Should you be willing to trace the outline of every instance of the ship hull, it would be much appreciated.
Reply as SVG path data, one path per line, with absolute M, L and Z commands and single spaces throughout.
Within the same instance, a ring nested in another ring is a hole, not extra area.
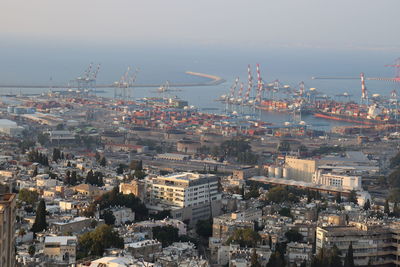
M 315 112 L 314 115 L 315 117 L 332 120 L 341 121 L 352 123 L 353 123 L 368 125 L 388 124 L 392 122 L 390 121 L 386 121 L 378 120 L 363 118 L 359 118 L 343 115 L 332 114 L 320 112 Z

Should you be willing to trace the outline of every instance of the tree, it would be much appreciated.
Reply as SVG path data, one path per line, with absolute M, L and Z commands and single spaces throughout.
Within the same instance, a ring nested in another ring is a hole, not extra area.
M 286 207 L 282 207 L 279 211 L 279 213 L 281 216 L 292 217 L 290 208 Z
M 303 235 L 296 230 L 295 229 L 292 229 L 288 230 L 285 234 L 285 236 L 289 242 L 298 242 L 302 241 L 304 237 L 303 236 Z
M 97 151 L 96 150 L 95 157 L 96 161 L 99 162 L 100 162 L 101 156 L 99 152 Z
M 52 157 L 53 161 L 57 162 L 60 158 L 61 160 L 61 153 L 60 149 L 56 148 L 54 148 L 53 151 Z
M 384 207 L 384 213 L 388 215 L 389 214 L 390 214 L 389 202 L 388 199 L 386 199 Z
M 94 256 L 102 256 L 105 249 L 110 248 L 123 248 L 124 244 L 123 239 L 119 236 L 118 232 L 113 230 L 113 227 L 106 224 L 104 224 L 97 227 L 94 231 L 88 232 L 84 234 L 79 237 L 77 258 L 83 258 L 89 256 L 89 255 Z
M 353 267 L 355 266 L 354 261 L 353 251 L 352 242 L 350 242 L 350 244 L 344 260 L 344 267 Z
M 118 175 L 122 175 L 124 173 L 124 169 L 123 164 L 119 164 L 116 170 L 116 172 Z
M 133 173 L 134 177 L 135 177 L 140 180 L 144 179 L 146 177 L 146 173 L 144 171 L 140 170 L 135 170 L 134 175 Z
M 104 167 L 106 166 L 106 158 L 104 157 L 102 157 L 99 164 Z
M 49 136 L 48 134 L 40 133 L 39 133 L 37 137 L 39 143 L 43 146 L 48 143 L 50 139 L 49 140 Z
M 211 218 L 207 220 L 199 220 L 196 224 L 196 233 L 200 236 L 204 237 L 205 238 L 210 238 L 208 237 L 212 236 L 212 220 Z
M 26 230 L 24 228 L 20 228 L 18 232 L 18 236 L 22 238 L 24 238 L 22 237 L 26 235 Z
M 354 189 L 350 191 L 350 195 L 349 196 L 348 201 L 354 203 L 354 204 L 358 204 L 357 198 L 357 194 L 355 190 Z
M 41 199 L 38 205 L 36 212 L 36 216 L 35 221 L 32 227 L 32 231 L 35 233 L 40 232 L 47 229 L 46 214 L 46 208 L 45 201 L 42 199 Z
M 36 165 L 33 171 L 32 176 L 32 177 L 36 177 L 38 174 L 38 168 Z
M 94 201 L 94 205 L 99 205 L 101 211 L 107 208 L 117 206 L 124 206 L 130 208 L 135 212 L 135 217 L 137 221 L 144 220 L 148 220 L 148 210 L 145 205 L 141 201 L 141 200 L 132 194 L 125 195 L 119 192 L 118 187 L 114 187 L 113 190 L 102 195 Z
M 36 192 L 38 191 L 32 191 L 25 188 L 24 188 L 20 190 L 18 194 L 18 198 L 19 200 L 28 204 L 34 206 L 38 200 L 39 196 L 40 195 Z
M 280 152 L 289 152 L 290 150 L 290 143 L 287 141 L 283 141 L 279 142 L 279 143 L 277 147 L 277 150 Z
M 255 246 L 261 239 L 260 235 L 256 232 L 250 228 L 247 228 L 243 229 L 236 229 L 233 233 L 228 239 L 227 242 L 228 244 L 233 243 L 233 242 L 238 244 L 242 247 L 255 247 Z
M 336 195 L 336 203 L 339 203 L 337 204 L 341 203 L 342 199 L 341 198 L 341 194 L 339 191 Z
M 395 217 L 399 217 L 400 215 L 400 208 L 398 206 L 397 200 L 394 204 L 393 209 L 393 214 Z
M 34 246 L 33 244 L 29 246 L 28 251 L 29 255 L 32 257 L 35 255 L 36 251 L 35 244 Z
M 280 253 L 276 251 L 277 252 L 272 253 L 270 257 L 269 261 L 267 265 L 267 267 L 276 267 L 285 266 L 284 262 Z
M 258 256 L 255 248 L 253 248 L 251 257 L 250 262 L 250 266 L 253 267 L 261 267 L 261 265 L 259 261 L 258 260 Z
M 105 210 L 100 217 L 101 219 L 105 219 L 104 220 L 107 225 L 114 225 L 116 219 L 112 211 L 110 210 Z
M 170 225 L 166 226 L 157 226 L 152 228 L 153 237 L 162 243 L 162 247 L 170 246 L 173 242 L 177 242 L 179 239 L 179 232 L 178 228 L 176 228 Z
M 329 260 L 328 258 L 329 266 L 330 267 L 340 267 L 342 266 L 342 262 L 340 256 L 340 251 L 335 244 L 329 254 Z
M 370 201 L 368 198 L 367 200 L 364 204 L 363 209 L 365 210 L 369 210 L 371 207 Z

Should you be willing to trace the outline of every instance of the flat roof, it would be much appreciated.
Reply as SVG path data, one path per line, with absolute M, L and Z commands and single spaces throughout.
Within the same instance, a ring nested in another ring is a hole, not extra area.
M 45 239 L 45 243 L 59 243 L 61 245 L 67 245 L 68 243 L 68 241 L 77 241 L 77 237 L 75 236 L 46 236 Z

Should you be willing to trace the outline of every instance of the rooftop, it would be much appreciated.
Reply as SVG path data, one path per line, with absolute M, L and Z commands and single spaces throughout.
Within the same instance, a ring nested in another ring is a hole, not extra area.
M 48 243 L 59 243 L 61 245 L 68 245 L 68 241 L 77 241 L 77 237 L 75 236 L 46 236 L 45 239 L 45 244 Z

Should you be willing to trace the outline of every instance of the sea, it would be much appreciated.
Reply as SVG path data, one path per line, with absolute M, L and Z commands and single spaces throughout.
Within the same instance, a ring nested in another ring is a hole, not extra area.
M 172 83 L 191 83 L 208 81 L 207 79 L 185 74 L 186 70 L 220 76 L 227 81 L 223 84 L 212 86 L 182 87 L 164 94 L 164 96 L 177 97 L 188 101 L 192 105 L 205 112 L 218 113 L 226 113 L 226 105 L 216 100 L 221 96 L 228 93 L 237 76 L 241 82 L 247 83 L 247 67 L 250 63 L 255 84 L 256 80 L 255 64 L 260 64 L 261 77 L 267 83 L 279 80 L 281 84 L 297 88 L 299 83 L 303 81 L 307 89 L 314 88 L 322 95 L 327 95 L 334 99 L 338 99 L 337 95 L 348 93 L 353 101 L 360 102 L 361 90 L 360 80 L 316 80 L 311 77 L 321 76 L 359 77 L 362 71 L 368 77 L 394 77 L 394 70 L 384 66 L 392 63 L 399 55 L 394 50 L 374 49 L 331 49 L 303 47 L 260 47 L 256 48 L 191 45 L 165 45 L 161 44 L 137 45 L 108 45 L 98 46 L 72 43 L 64 44 L 34 42 L 29 43 L 21 42 L 16 43 L 4 41 L 0 45 L 0 84 L 45 84 L 49 87 L 34 89 L 0 88 L 0 94 L 17 93 L 40 93 L 48 91 L 52 84 L 68 84 L 74 79 L 82 75 L 90 63 L 101 65 L 97 80 L 98 84 L 110 84 L 119 80 L 129 65 L 132 69 L 139 68 L 136 83 L 141 84 L 162 84 L 168 81 Z M 294 120 L 293 114 L 259 111 L 245 109 L 245 113 L 257 116 L 262 120 L 278 125 Z M 370 95 L 377 94 L 388 97 L 393 89 L 400 92 L 399 83 L 380 81 L 367 81 L 366 85 Z M 349 123 L 326 120 L 309 115 L 303 115 L 301 119 L 312 128 L 329 131 L 334 126 L 352 125 Z M 131 90 L 132 98 L 162 96 L 154 88 L 135 88 Z M 114 97 L 114 89 L 106 87 L 98 96 Z M 240 111 L 240 107 L 231 106 L 228 111 Z

